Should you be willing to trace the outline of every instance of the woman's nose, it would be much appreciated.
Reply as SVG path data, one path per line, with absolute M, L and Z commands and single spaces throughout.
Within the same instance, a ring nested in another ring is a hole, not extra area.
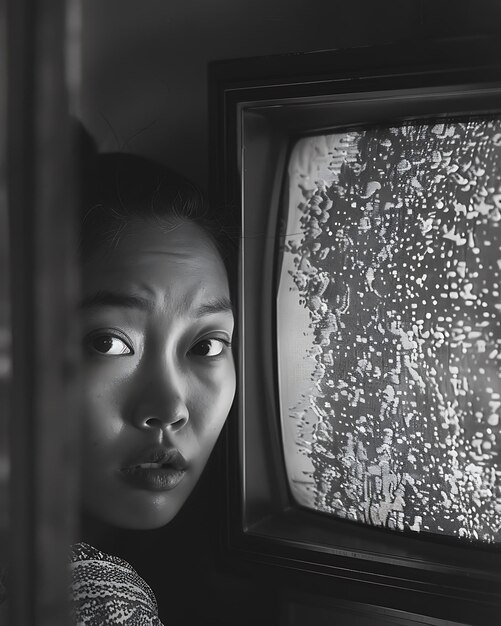
M 145 427 L 154 428 L 162 431 L 166 429 L 172 431 L 176 431 L 182 429 L 188 421 L 188 416 L 179 413 L 175 414 L 171 414 L 168 416 L 163 416 L 153 415 L 144 419 L 141 425 Z
M 133 405 L 133 423 L 140 428 L 149 428 L 173 432 L 181 430 L 189 420 L 189 413 L 179 375 L 175 374 L 169 375 L 165 375 L 150 377 L 146 380 L 146 384 L 140 386 L 139 392 Z

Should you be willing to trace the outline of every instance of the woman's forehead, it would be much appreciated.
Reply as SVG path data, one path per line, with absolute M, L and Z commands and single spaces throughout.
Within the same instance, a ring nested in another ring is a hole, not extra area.
M 191 259 L 195 263 L 204 260 L 208 260 L 213 264 L 223 264 L 218 250 L 211 236 L 199 225 L 189 221 L 171 220 L 161 219 L 157 220 L 137 218 L 129 222 L 112 234 L 87 260 L 84 264 L 84 270 L 100 264 L 107 264 L 111 261 L 125 264 L 137 261 L 138 257 L 146 257 L 150 254 L 164 255 L 173 260 L 177 259 L 187 260 Z
M 91 292 L 117 290 L 121 292 L 144 294 L 152 299 L 167 296 L 186 299 L 195 302 L 210 294 L 217 298 L 227 298 L 229 289 L 225 267 L 218 251 L 209 235 L 200 227 L 190 222 L 182 223 L 166 231 L 151 221 L 127 226 L 120 234 L 112 248 L 103 249 L 94 255 L 84 264 L 83 277 L 84 294 L 87 298 Z
M 104 251 L 113 252 L 118 250 L 124 253 L 140 250 L 146 250 L 157 249 L 170 254 L 187 254 L 196 256 L 198 252 L 209 248 L 219 254 L 211 236 L 204 228 L 194 222 L 172 217 L 145 218 L 135 217 L 124 224 L 113 234 L 108 243 L 103 244 Z

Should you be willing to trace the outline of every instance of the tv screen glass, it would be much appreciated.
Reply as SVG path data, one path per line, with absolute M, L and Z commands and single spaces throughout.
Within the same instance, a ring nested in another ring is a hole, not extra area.
M 280 411 L 285 461 L 290 491 L 298 504 L 333 516 L 391 530 L 425 532 L 490 543 L 501 541 L 501 372 L 501 118 L 477 116 L 343 129 L 298 139 L 289 152 L 281 218 L 283 239 L 277 281 L 277 334 Z

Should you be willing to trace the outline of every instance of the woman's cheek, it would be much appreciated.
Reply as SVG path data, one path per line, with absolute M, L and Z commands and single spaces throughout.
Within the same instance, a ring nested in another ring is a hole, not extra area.
M 116 398 L 118 392 L 113 385 L 107 384 L 101 378 L 101 381 L 90 381 L 84 388 L 82 407 L 83 411 L 82 420 L 83 431 L 85 436 L 85 442 L 93 447 L 99 447 L 104 446 L 116 436 L 120 432 L 122 424 L 119 404 Z
M 209 422 L 212 438 L 215 441 L 221 430 L 226 420 L 234 399 L 236 383 L 235 370 L 231 363 L 224 369 L 220 378 L 213 389 L 212 418 Z

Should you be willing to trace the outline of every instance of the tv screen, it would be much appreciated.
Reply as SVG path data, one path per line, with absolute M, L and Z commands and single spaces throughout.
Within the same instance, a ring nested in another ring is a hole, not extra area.
M 236 411 L 228 423 L 225 451 L 226 517 L 225 538 L 229 553 L 288 576 L 294 570 L 313 594 L 321 584 L 329 596 L 366 602 L 454 623 L 485 624 L 501 610 L 501 367 L 501 62 L 498 41 L 427 42 L 407 48 L 397 45 L 217 62 L 211 68 L 212 204 L 236 219 L 241 230 L 238 276 L 238 386 Z
M 501 539 L 501 475 L 499 425 L 501 401 L 501 253 L 500 249 L 501 193 L 501 117 L 480 116 L 347 128 L 297 139 L 288 156 L 282 215 L 283 245 L 280 249 L 277 292 L 277 349 L 281 430 L 288 483 L 295 502 L 307 508 L 372 526 L 452 536 L 467 540 L 498 543 Z

